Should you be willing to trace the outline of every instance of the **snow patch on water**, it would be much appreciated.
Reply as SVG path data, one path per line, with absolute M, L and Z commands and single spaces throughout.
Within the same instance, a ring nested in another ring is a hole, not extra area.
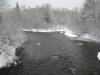
M 42 44 L 40 43 L 35 44 L 38 46 Z

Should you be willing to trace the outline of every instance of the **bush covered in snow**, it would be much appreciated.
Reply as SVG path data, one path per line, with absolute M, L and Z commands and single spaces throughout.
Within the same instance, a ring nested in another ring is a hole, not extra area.
M 25 40 L 25 38 L 22 32 L 21 31 L 17 32 L 16 33 L 16 34 L 9 32 L 4 32 L 6 31 L 2 32 L 1 36 L 0 37 L 0 68 L 10 66 L 12 63 L 16 65 L 16 60 L 17 62 L 18 58 L 16 55 L 16 47 L 17 49 L 20 45 L 21 47 L 21 45 Z
M 11 65 L 11 63 L 17 64 L 16 63 L 16 61 L 14 61 L 18 58 L 15 56 L 16 50 L 14 47 L 6 45 L 0 45 L 0 68 L 5 67 L 7 67 Z

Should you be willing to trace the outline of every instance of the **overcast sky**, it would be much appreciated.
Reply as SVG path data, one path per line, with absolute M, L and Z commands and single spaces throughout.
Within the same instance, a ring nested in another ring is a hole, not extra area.
M 83 5 L 84 1 L 85 0 L 9 0 L 9 4 L 10 2 L 11 6 L 15 6 L 16 2 L 17 2 L 21 5 L 25 5 L 27 7 L 35 7 L 35 6 L 44 4 L 49 3 L 54 7 L 63 8 L 64 7 L 65 8 L 72 9 L 76 7 L 81 7 Z

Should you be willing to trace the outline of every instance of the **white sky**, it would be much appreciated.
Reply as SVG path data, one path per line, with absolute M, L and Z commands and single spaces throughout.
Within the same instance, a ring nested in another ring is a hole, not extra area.
M 11 6 L 15 6 L 16 2 L 17 2 L 21 5 L 25 5 L 27 7 L 35 7 L 35 6 L 44 4 L 49 3 L 54 7 L 63 8 L 64 7 L 65 8 L 72 9 L 76 7 L 80 7 L 79 8 L 83 5 L 84 1 L 85 0 L 9 0 L 9 4 L 10 2 Z

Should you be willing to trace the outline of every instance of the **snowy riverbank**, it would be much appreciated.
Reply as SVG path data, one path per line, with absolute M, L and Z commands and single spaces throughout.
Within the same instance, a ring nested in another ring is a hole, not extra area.
M 3 36 L 0 40 L 0 68 L 7 67 L 8 67 L 12 64 L 17 65 L 18 56 L 16 56 L 17 50 L 16 52 L 16 48 L 18 48 L 22 45 L 25 40 L 26 40 L 24 35 L 21 33 L 20 34 L 12 35 L 9 36 L 11 37 L 5 36 Z
M 12 64 L 16 64 L 16 61 L 15 61 L 17 57 L 16 57 L 15 53 L 16 55 L 16 49 L 12 46 L 4 45 L 0 45 L 0 68 L 4 67 L 8 67 Z
M 56 32 L 57 31 L 61 33 L 62 34 L 63 34 L 73 40 L 87 41 L 89 41 L 100 42 L 100 38 L 94 35 L 88 33 L 80 35 L 79 35 L 73 31 L 67 28 L 57 29 L 47 29 L 49 30 L 45 29 L 36 29 L 30 28 L 32 29 L 24 29 L 21 31 L 34 32 Z

